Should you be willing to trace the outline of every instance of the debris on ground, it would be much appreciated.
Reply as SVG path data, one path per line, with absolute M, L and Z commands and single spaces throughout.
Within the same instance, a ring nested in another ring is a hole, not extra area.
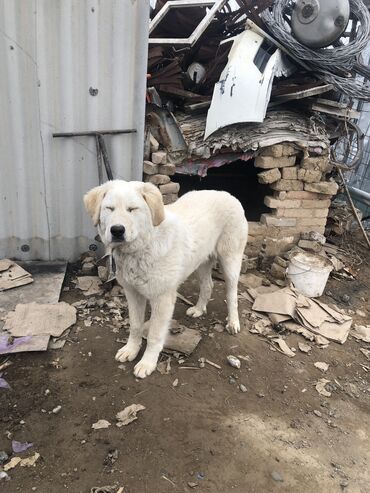
M 355 324 L 353 329 L 351 330 L 350 335 L 359 340 L 361 340 L 365 342 L 370 343 L 370 325 L 367 325 L 367 326 Z
M 117 427 L 120 427 L 125 426 L 130 423 L 137 419 L 137 413 L 141 411 L 146 409 L 144 405 L 138 404 L 132 404 L 116 414 L 116 418 L 118 421 L 116 424 Z
M 191 329 L 185 327 L 181 332 L 174 334 L 170 332 L 167 335 L 164 346 L 164 349 L 182 353 L 186 355 L 190 355 L 195 349 L 199 343 L 202 338 L 201 334 L 197 330 Z
M 2 373 L 0 373 L 0 388 L 5 389 L 10 389 L 10 386 L 6 380 L 2 377 Z
M 315 367 L 323 372 L 326 372 L 328 370 L 329 366 L 330 365 L 324 362 L 315 362 L 314 365 Z
M 8 313 L 5 318 L 5 323 L 0 336 L 0 354 L 7 354 L 19 352 L 40 351 L 45 351 L 48 347 L 51 335 L 57 338 L 61 336 L 66 337 L 68 329 L 75 324 L 77 319 L 75 307 L 64 302 L 40 304 L 41 303 L 31 302 L 33 303 L 21 304 L 16 305 L 15 310 Z
M 100 294 L 102 294 L 102 282 L 99 276 L 79 276 L 81 277 L 77 277 L 77 288 L 81 290 L 85 296 L 90 296 Z
M 125 488 L 114 485 L 112 486 L 107 486 L 95 487 L 91 488 L 90 493 L 124 493 L 124 489 Z
M 285 340 L 280 337 L 278 338 L 273 338 L 271 343 L 275 348 L 275 349 L 289 357 L 295 357 L 296 354 L 289 347 Z M 276 344 L 272 344 L 272 343 L 274 343 Z
M 169 374 L 171 370 L 171 357 L 168 357 L 166 360 L 158 362 L 157 366 L 157 370 L 161 375 Z
M 9 475 L 4 471 L 0 471 L 0 481 L 5 480 L 5 481 L 9 481 L 10 479 Z
M 24 443 L 14 440 L 12 440 L 11 445 L 12 445 L 12 449 L 14 453 L 19 453 L 23 452 L 32 447 L 33 447 L 33 443 L 23 442 Z
M 331 391 L 330 393 L 327 389 L 326 391 L 326 385 L 331 381 L 324 378 L 322 378 L 317 382 L 315 387 L 319 394 L 325 397 L 330 397 L 331 395 Z
M 12 469 L 19 465 L 22 467 L 31 467 L 35 466 L 40 457 L 40 453 L 36 452 L 31 456 L 26 458 L 17 457 L 19 456 L 12 457 L 10 461 L 3 466 L 4 471 L 7 471 Z
M 312 348 L 310 345 L 300 342 L 298 342 L 298 347 L 301 352 L 306 353 L 306 354 L 310 352 Z
M 235 368 L 240 369 L 241 367 L 241 361 L 236 357 L 232 355 L 228 355 L 227 358 L 227 362 L 228 360 L 229 365 Z
M 268 316 L 271 322 L 275 325 L 280 324 L 288 330 L 292 327 L 294 331 L 298 331 L 288 324 L 293 321 L 301 327 L 302 332 L 308 331 L 313 334 L 343 344 L 347 339 L 352 323 L 352 318 L 341 311 L 337 308 L 332 307 L 316 299 L 308 298 L 297 292 L 294 288 L 287 287 L 271 293 L 254 295 L 253 290 L 248 291 L 254 299 L 252 309 L 263 314 Z M 251 332 L 263 333 L 258 326 L 268 327 L 268 322 L 264 319 L 256 324 Z
M 29 284 L 33 282 L 32 275 L 20 266 L 14 262 L 8 259 L 2 259 L 0 262 L 0 292 Z
M 96 430 L 101 429 L 105 429 L 112 425 L 111 424 L 110 422 L 104 419 L 101 419 L 96 422 L 92 424 L 92 429 Z

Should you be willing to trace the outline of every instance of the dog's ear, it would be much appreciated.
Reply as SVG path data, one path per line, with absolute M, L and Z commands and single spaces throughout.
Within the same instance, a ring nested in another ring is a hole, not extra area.
M 165 218 L 165 213 L 163 199 L 161 193 L 157 187 L 148 181 L 144 186 L 142 190 L 142 194 L 151 212 L 153 226 L 158 226 Z
M 96 187 L 85 194 L 83 199 L 84 201 L 85 208 L 92 218 L 95 227 L 99 222 L 101 206 L 102 201 L 107 191 L 107 183 Z

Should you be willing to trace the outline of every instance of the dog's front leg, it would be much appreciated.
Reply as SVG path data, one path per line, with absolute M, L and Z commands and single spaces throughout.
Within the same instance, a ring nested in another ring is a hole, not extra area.
M 140 349 L 142 342 L 143 328 L 145 315 L 146 299 L 138 292 L 129 286 L 123 286 L 128 304 L 130 327 L 130 331 L 128 340 L 125 346 L 124 346 L 116 353 L 115 359 L 120 362 L 131 361 L 135 359 Z
M 155 370 L 160 352 L 163 348 L 173 314 L 176 297 L 176 293 L 168 293 L 157 298 L 151 302 L 151 316 L 149 324 L 149 330 L 147 340 L 147 346 L 142 358 L 135 367 L 134 371 L 135 377 L 144 378 L 149 375 Z

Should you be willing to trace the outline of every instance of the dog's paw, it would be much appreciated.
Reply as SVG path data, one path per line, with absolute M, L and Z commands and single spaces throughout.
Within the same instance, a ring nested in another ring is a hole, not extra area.
M 116 354 L 115 359 L 120 362 L 122 362 L 131 361 L 135 359 L 140 350 L 140 345 L 136 345 L 128 343 L 120 349 L 118 351 Z
M 188 308 L 186 312 L 186 314 L 190 317 L 196 318 L 200 317 L 204 314 L 206 313 L 206 309 L 203 309 L 203 310 L 196 306 L 191 306 L 193 307 Z
M 226 328 L 226 329 L 229 333 L 230 334 L 234 335 L 240 332 L 240 324 L 238 320 L 234 320 L 236 321 L 231 321 L 227 323 Z
M 147 359 L 142 358 L 136 365 L 134 369 L 134 375 L 138 378 L 142 378 L 142 379 L 150 375 L 156 368 L 156 361 L 151 361 Z

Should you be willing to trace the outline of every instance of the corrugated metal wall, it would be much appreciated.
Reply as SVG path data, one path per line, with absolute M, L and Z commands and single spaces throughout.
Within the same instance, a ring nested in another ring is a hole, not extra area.
M 141 179 L 144 123 L 149 0 L 0 0 L 0 256 L 21 259 L 74 259 L 83 251 L 87 250 L 96 234 L 82 204 L 82 196 L 90 188 L 98 183 L 95 142 L 93 137 L 65 138 L 53 139 L 52 133 L 91 130 L 137 128 L 137 134 L 116 135 L 106 138 L 115 178 Z M 90 88 L 98 90 L 94 97 Z

